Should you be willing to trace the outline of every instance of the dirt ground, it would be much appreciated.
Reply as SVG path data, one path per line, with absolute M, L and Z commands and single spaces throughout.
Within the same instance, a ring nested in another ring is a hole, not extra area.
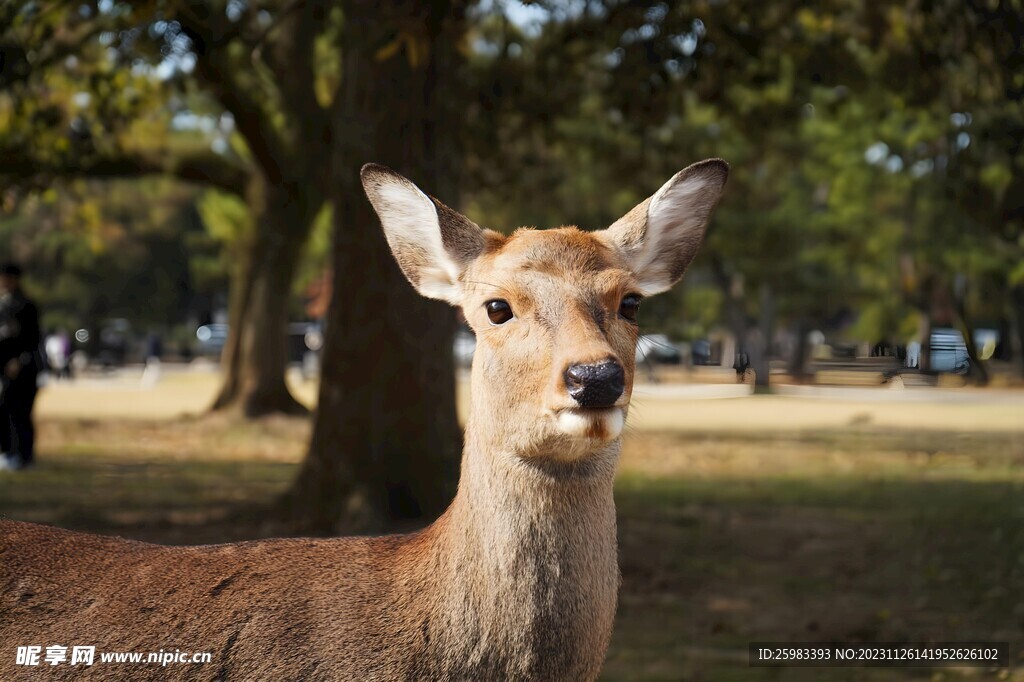
M 718 400 L 640 395 L 626 436 L 617 487 L 622 583 L 618 620 L 603 677 L 610 680 L 931 680 L 1024 679 L 1024 428 L 1020 404 L 995 393 L 993 398 L 892 402 L 814 397 L 758 396 Z M 0 474 L 0 515 L 164 543 L 205 543 L 260 537 L 278 531 L 262 514 L 266 503 L 287 487 L 305 450 L 310 427 L 307 419 L 269 419 L 251 425 L 225 418 L 169 418 L 203 403 L 204 379 L 171 377 L 157 389 L 83 385 L 45 391 L 39 410 L 39 467 L 21 474 Z M 764 641 L 844 641 L 985 640 L 1010 642 L 1013 670 L 948 669 L 768 669 L 747 667 L 747 642 Z

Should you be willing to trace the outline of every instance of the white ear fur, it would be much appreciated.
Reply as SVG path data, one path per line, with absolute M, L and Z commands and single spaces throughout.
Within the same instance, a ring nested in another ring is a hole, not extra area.
M 429 197 L 407 179 L 386 167 L 368 163 L 361 171 L 361 178 L 366 193 L 381 221 L 387 241 L 402 271 L 421 295 L 459 305 L 463 296 L 459 278 L 468 263 L 483 249 L 483 234 L 479 227 L 461 215 Z
M 728 174 L 728 165 L 720 159 L 710 159 L 690 166 L 676 174 L 648 199 L 637 206 L 606 230 L 606 237 L 625 254 L 639 282 L 640 294 L 651 295 L 665 291 L 680 279 L 701 245 L 710 216 L 717 203 Z

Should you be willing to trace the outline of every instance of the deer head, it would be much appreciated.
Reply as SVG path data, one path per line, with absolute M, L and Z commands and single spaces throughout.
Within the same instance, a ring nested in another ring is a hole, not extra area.
M 460 306 L 478 341 L 473 366 L 470 432 L 511 449 L 520 456 L 578 460 L 620 437 L 632 390 L 638 330 L 636 316 L 642 298 L 665 291 L 681 278 L 697 251 L 728 174 L 727 163 L 716 158 L 694 164 L 676 174 L 656 192 L 604 231 L 586 232 L 570 226 L 546 230 L 520 229 L 508 237 L 483 228 L 418 189 L 412 182 L 384 166 L 369 164 L 362 168 L 363 186 L 382 223 L 387 240 L 403 273 L 422 295 Z

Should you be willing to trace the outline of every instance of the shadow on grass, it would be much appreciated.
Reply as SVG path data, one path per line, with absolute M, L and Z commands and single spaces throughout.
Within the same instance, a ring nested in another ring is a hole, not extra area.
M 92 452 L 47 455 L 36 468 L 15 474 L 0 474 L 0 515 L 21 520 L 50 524 L 67 528 L 168 544 L 203 544 L 253 539 L 280 534 L 283 528 L 270 515 L 272 501 L 284 490 L 296 472 L 296 464 L 246 460 L 222 461 L 108 458 Z

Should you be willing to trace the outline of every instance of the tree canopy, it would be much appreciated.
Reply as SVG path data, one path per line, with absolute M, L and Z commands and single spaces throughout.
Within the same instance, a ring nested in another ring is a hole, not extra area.
M 1020 0 L 830 0 L 815 4 L 745 0 L 431 3 L 308 0 L 5 1 L 0 2 L 0 243 L 38 266 L 29 283 L 47 290 L 49 321 L 73 326 L 103 315 L 181 321 L 195 310 L 190 295 L 227 303 L 232 334 L 223 357 L 225 383 L 218 404 L 252 415 L 301 410 L 284 385 L 286 324 L 298 312 L 293 292 L 308 281 L 329 281 L 336 294 L 326 312 L 327 338 L 316 433 L 290 504 L 321 530 L 344 522 L 371 528 L 439 510 L 450 487 L 458 443 L 449 353 L 454 320 L 447 310 L 413 298 L 390 257 L 358 184 L 357 169 L 367 161 L 387 162 L 486 226 L 506 231 L 521 225 L 604 228 L 691 161 L 718 155 L 732 163 L 732 175 L 703 250 L 682 287 L 643 306 L 642 326 L 685 341 L 729 333 L 765 383 L 771 358 L 789 357 L 794 375 L 804 370 L 809 330 L 824 330 L 832 340 L 927 344 L 932 326 L 957 326 L 964 332 L 979 382 L 987 376 L 971 330 L 989 326 L 1002 332 L 1001 359 L 1024 358 L 1024 15 Z M 136 287 L 152 292 L 152 303 L 134 310 Z M 404 449 L 426 465 L 418 470 L 398 455 Z M 335 453 L 342 443 L 372 458 Z

